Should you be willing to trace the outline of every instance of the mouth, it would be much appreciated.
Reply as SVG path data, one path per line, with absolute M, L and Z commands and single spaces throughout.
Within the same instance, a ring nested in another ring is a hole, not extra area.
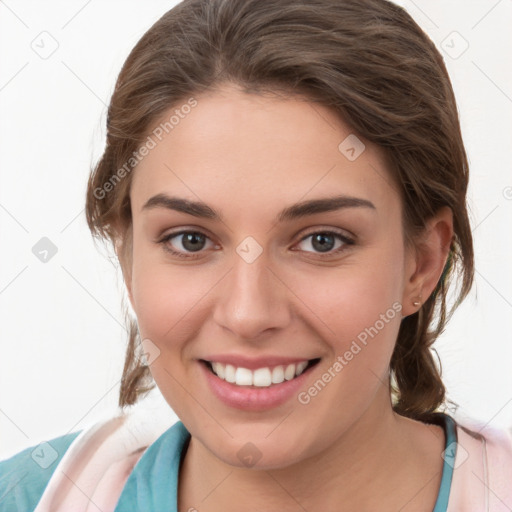
M 247 368 L 236 366 L 215 361 L 200 360 L 201 363 L 214 375 L 220 379 L 236 386 L 248 388 L 269 388 L 277 386 L 286 381 L 290 381 L 295 379 L 307 372 L 319 363 L 320 358 L 309 359 L 294 363 L 279 365 L 261 367 L 252 370 Z

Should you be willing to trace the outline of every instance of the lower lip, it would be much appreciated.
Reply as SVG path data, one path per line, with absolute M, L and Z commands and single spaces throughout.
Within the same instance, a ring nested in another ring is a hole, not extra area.
M 309 368 L 299 376 L 291 380 L 278 384 L 274 384 L 268 387 L 260 387 L 238 386 L 221 379 L 211 372 L 204 363 L 199 362 L 206 379 L 211 390 L 216 397 L 224 403 L 231 407 L 248 411 L 262 411 L 276 407 L 286 402 L 291 398 L 297 395 L 301 387 L 305 384 L 305 380 L 311 369 Z

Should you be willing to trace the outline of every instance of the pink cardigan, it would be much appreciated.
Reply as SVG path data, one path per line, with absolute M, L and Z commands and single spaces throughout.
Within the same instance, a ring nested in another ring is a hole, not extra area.
M 147 446 L 153 442 L 172 425 L 164 422 L 155 423 L 155 418 L 146 414 L 133 412 L 94 424 L 80 433 L 67 450 L 54 472 L 34 512 L 97 512 L 98 507 L 104 512 L 113 512 L 128 477 Z M 501 429 L 485 425 L 480 422 L 466 419 L 463 426 L 457 419 L 457 435 L 458 445 L 448 504 L 447 512 L 512 512 L 512 429 Z

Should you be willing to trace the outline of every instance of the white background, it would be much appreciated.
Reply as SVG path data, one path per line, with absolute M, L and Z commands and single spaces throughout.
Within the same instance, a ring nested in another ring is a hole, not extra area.
M 0 459 L 31 445 L 88 426 L 115 413 L 126 340 L 122 306 L 124 287 L 116 262 L 94 243 L 85 223 L 84 206 L 88 172 L 102 152 L 105 135 L 106 108 L 123 61 L 143 33 L 176 2 L 172 1 L 38 1 L 0 0 L 0 384 Z M 407 0 L 399 1 L 437 44 L 448 66 L 458 102 L 471 171 L 469 201 L 476 253 L 476 280 L 473 291 L 436 344 L 450 398 L 460 405 L 459 413 L 501 426 L 512 425 L 512 191 L 511 154 L 512 134 L 511 0 Z M 157 390 L 150 401 L 140 405 L 172 424 L 175 417 Z M 42 237 L 50 238 L 58 252 L 44 264 L 31 251 Z M 44 43 L 46 50 L 58 44 L 56 51 L 44 60 L 32 49 Z M 466 40 L 470 47 L 457 58 L 452 58 L 463 49 Z

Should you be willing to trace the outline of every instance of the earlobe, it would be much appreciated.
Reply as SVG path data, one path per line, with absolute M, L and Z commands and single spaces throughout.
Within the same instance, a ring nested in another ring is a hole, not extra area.
M 402 303 L 403 304 L 402 313 L 403 317 L 415 313 L 430 296 L 437 285 L 445 267 L 453 238 L 453 213 L 449 207 L 442 207 L 426 224 L 425 229 L 416 243 L 415 249 L 411 249 L 406 266 L 406 279 Z

